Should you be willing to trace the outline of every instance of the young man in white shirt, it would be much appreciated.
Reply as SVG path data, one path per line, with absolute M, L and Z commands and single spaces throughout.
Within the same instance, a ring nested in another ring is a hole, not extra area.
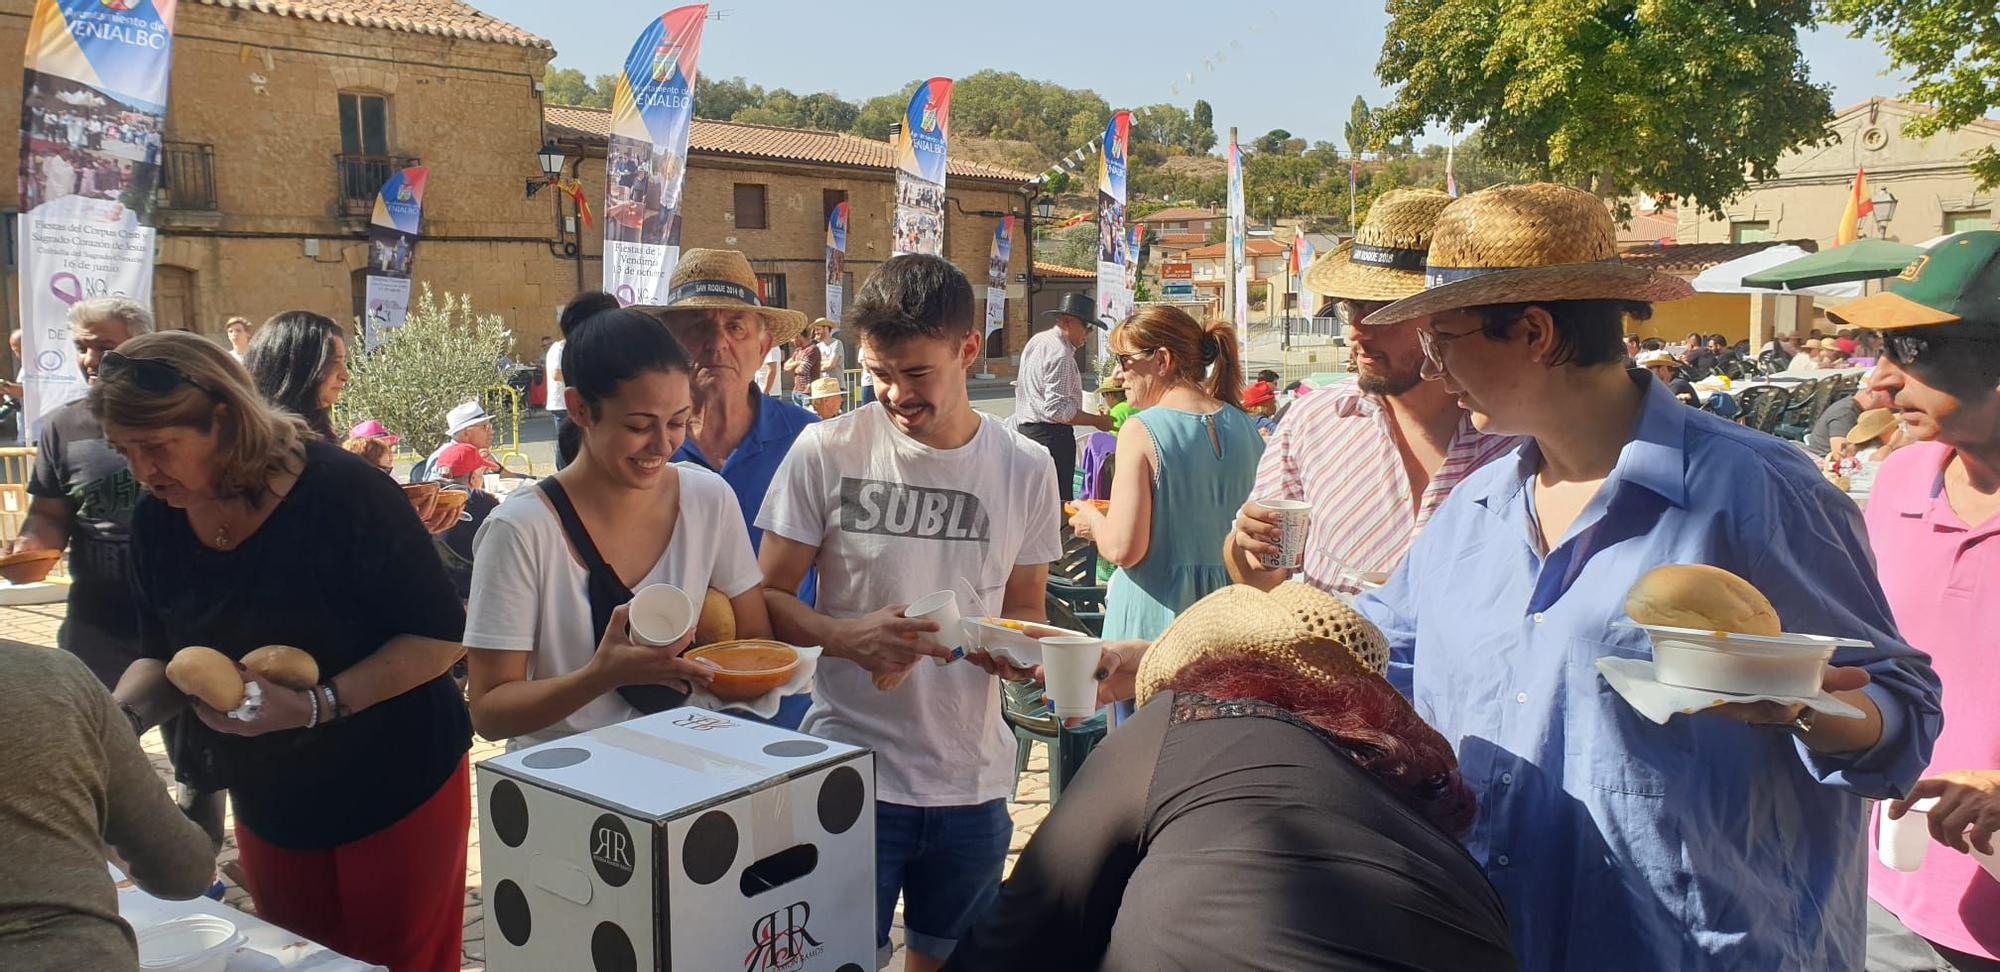
M 1043 621 L 1047 566 L 1061 554 L 1055 469 L 1046 451 L 971 408 L 965 378 L 983 347 L 970 286 L 962 272 L 937 257 L 904 254 L 883 264 L 862 287 L 851 313 L 865 368 L 873 374 L 880 401 L 804 429 L 784 461 L 757 521 L 765 533 L 760 555 L 774 631 L 784 641 L 825 647 L 805 731 L 877 751 L 877 939 L 884 963 L 897 896 L 905 899 L 906 972 L 935 971 L 996 895 L 1011 831 L 1004 800 L 1012 788 L 1015 742 L 1003 722 L 990 660 L 932 664 L 950 654 L 930 639 L 936 623 L 902 617 L 906 604 L 942 588 L 960 590 L 960 613 Z M 819 569 L 817 611 L 792 595 L 811 566 Z

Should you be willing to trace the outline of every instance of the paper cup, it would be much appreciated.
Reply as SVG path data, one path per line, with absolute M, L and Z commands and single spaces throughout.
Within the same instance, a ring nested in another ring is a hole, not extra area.
M 964 655 L 964 633 L 956 595 L 953 591 L 943 590 L 925 596 L 911 603 L 905 610 L 904 617 L 931 620 L 939 624 L 939 631 L 925 636 L 933 643 L 951 652 L 952 658 L 933 658 L 936 663 L 943 665 Z
M 655 646 L 669 646 L 680 640 L 692 626 L 696 616 L 693 604 L 685 592 L 672 585 L 655 583 L 636 592 L 629 605 L 628 620 L 628 634 L 637 643 Z
M 1275 556 L 1267 555 L 1261 560 L 1267 569 L 1296 569 L 1302 566 L 1302 557 L 1310 520 L 1311 505 L 1303 502 L 1286 500 L 1253 500 L 1258 506 L 1277 514 L 1281 533 L 1279 553 Z
M 1879 859 L 1883 865 L 1899 871 L 1912 872 L 1919 870 L 1924 861 L 1931 838 L 1928 821 L 1928 812 L 1937 802 L 1935 798 L 1916 802 L 1898 819 L 1889 819 L 1886 803 L 1878 804 L 1879 827 L 1877 841 Z
M 1048 695 L 1053 704 L 1055 715 L 1060 718 L 1087 718 L 1097 711 L 1097 684 L 1094 674 L 1101 656 L 1101 639 L 1089 637 L 1052 637 L 1039 640 L 1042 650 L 1042 665 Z

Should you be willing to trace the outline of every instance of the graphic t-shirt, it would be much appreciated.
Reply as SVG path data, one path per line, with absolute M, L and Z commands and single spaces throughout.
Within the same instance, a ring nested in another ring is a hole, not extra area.
M 58 634 L 59 645 L 80 657 L 107 687 L 114 685 L 127 666 L 141 655 L 137 609 L 133 601 L 130 556 L 130 520 L 143 492 L 124 460 L 108 446 L 99 424 L 80 399 L 57 408 L 40 424 L 37 460 L 26 491 L 34 497 L 64 501 L 70 512 L 70 564 L 71 584 L 66 618 Z
M 998 612 L 1013 568 L 1050 563 L 1060 555 L 1059 506 L 1053 462 L 1044 449 L 982 414 L 980 429 L 965 446 L 948 450 L 930 448 L 896 429 L 882 405 L 877 403 L 805 428 L 786 457 L 757 521 L 760 528 L 818 548 L 818 610 L 834 618 L 851 618 L 948 588 L 973 587 L 982 604 L 959 604 L 964 617 Z M 877 750 L 877 796 L 888 802 L 920 806 L 968 805 L 1003 798 L 1011 790 L 1015 744 L 1001 717 L 1000 697 L 993 677 L 967 662 L 941 666 L 920 661 L 900 688 L 877 690 L 866 670 L 851 661 L 823 657 L 815 677 L 815 701 L 802 726 L 804 732 Z

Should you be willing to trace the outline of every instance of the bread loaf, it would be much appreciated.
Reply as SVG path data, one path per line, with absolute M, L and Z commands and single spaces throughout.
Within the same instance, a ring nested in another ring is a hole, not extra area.
M 212 709 L 222 712 L 235 711 L 243 702 L 246 694 L 245 681 L 233 661 L 215 649 L 201 646 L 190 646 L 182 649 L 167 663 L 165 673 L 170 682 L 181 691 L 197 698 Z
M 254 650 L 243 657 L 242 662 L 244 667 L 281 686 L 297 690 L 308 690 L 319 683 L 319 668 L 312 656 L 298 648 L 282 645 L 270 645 Z
M 708 588 L 704 597 L 695 630 L 694 645 L 705 645 L 737 640 L 736 623 L 733 606 L 729 598 L 717 589 Z
M 1625 607 L 1631 619 L 1642 624 L 1765 636 L 1782 634 L 1781 621 L 1774 607 L 1755 587 L 1729 571 L 1702 564 L 1678 564 L 1659 567 L 1648 572 L 1629 590 Z

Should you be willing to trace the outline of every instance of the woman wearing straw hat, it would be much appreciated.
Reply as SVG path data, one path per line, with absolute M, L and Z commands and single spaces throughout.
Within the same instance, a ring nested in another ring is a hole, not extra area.
M 1268 594 L 1246 586 L 1225 587 L 1187 609 L 1148 652 L 1138 674 L 1139 713 L 1103 743 L 1028 843 L 995 905 L 960 946 L 948 970 L 1177 968 L 1251 970 L 1350 969 L 1501 970 L 1516 968 L 1500 899 L 1456 840 L 1475 819 L 1474 797 L 1460 780 L 1450 747 L 1382 677 L 1388 648 L 1376 628 L 1332 596 L 1302 584 L 1282 584 Z
M 1861 963 L 1865 870 L 1859 849 L 1868 798 L 1898 795 L 1913 783 L 1939 727 L 1938 681 L 1927 661 L 1899 638 L 1876 583 L 1859 513 L 1794 445 L 1680 405 L 1652 376 L 1625 370 L 1620 337 L 1627 318 L 1648 318 L 1652 302 L 1689 296 L 1686 281 L 1617 262 L 1614 226 L 1600 198 L 1565 186 L 1539 184 L 1491 188 L 1457 200 L 1441 215 L 1428 258 L 1428 290 L 1375 312 L 1370 323 L 1430 317 L 1422 335 L 1427 372 L 1464 403 L 1482 430 L 1531 437 L 1509 456 L 1468 477 L 1421 534 L 1397 576 L 1357 605 L 1389 638 L 1393 678 L 1460 748 L 1461 767 L 1485 805 L 1468 843 L 1506 900 L 1523 966 L 1531 968 L 1858 968 Z M 1655 566 L 1706 562 L 1740 575 L 1766 595 L 1792 630 L 1853 638 L 1870 646 L 1836 651 L 1823 686 L 1862 717 L 1822 719 L 1796 703 L 1726 703 L 1655 725 L 1603 686 L 1598 659 L 1649 655 L 1644 633 L 1612 627 L 1634 582 Z

